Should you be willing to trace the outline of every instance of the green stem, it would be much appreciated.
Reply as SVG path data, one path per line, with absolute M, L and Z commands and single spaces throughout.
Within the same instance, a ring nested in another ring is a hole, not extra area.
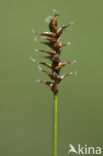
M 58 94 L 54 95 L 54 100 L 53 113 L 54 111 L 53 116 L 53 156 L 57 156 L 57 95 Z

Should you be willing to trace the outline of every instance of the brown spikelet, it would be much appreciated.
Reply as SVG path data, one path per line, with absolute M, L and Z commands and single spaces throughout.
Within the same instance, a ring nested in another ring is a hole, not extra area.
M 43 62 L 38 62 L 38 64 L 40 64 L 50 68 L 51 70 L 51 72 L 43 70 L 42 70 L 45 74 L 49 76 L 49 77 L 52 81 L 52 82 L 37 80 L 37 81 L 42 83 L 45 84 L 50 87 L 53 93 L 56 94 L 58 93 L 58 86 L 57 86 L 61 81 L 64 78 L 70 75 L 71 75 L 71 73 L 65 74 L 61 76 L 59 74 L 61 70 L 65 65 L 70 64 L 73 62 L 65 61 L 60 61 L 60 57 L 61 51 L 64 46 L 66 46 L 66 44 L 60 42 L 60 38 L 63 32 L 66 28 L 70 26 L 70 24 L 68 24 L 59 28 L 57 28 L 58 22 L 58 20 L 59 14 L 56 13 L 52 18 L 49 24 L 49 28 L 50 32 L 36 33 L 34 34 L 37 34 L 41 36 L 45 36 L 48 38 L 44 38 L 48 41 L 41 42 L 41 43 L 46 45 L 52 49 L 53 50 L 37 50 L 43 53 L 49 54 L 49 56 L 45 56 L 45 58 L 49 59 L 51 62 L 51 64 Z

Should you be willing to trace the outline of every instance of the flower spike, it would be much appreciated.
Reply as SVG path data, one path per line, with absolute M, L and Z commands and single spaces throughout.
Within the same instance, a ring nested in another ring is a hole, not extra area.
M 58 28 L 58 22 L 59 14 L 54 8 L 55 13 L 53 17 L 49 16 L 46 18 L 46 22 L 49 22 L 49 28 L 50 32 L 36 33 L 33 29 L 32 31 L 35 35 L 39 35 L 44 39 L 47 41 L 40 41 L 40 43 L 47 45 L 52 50 L 43 50 L 35 49 L 35 52 L 41 52 L 47 54 L 48 54 L 48 56 L 44 56 L 44 58 L 49 59 L 51 62 L 52 63 L 40 62 L 37 61 L 31 57 L 30 58 L 32 61 L 37 63 L 40 72 L 41 71 L 45 73 L 45 74 L 49 76 L 49 77 L 52 81 L 53 82 L 46 81 L 36 80 L 36 82 L 40 82 L 50 87 L 55 96 L 58 92 L 58 85 L 61 81 L 63 79 L 68 76 L 73 75 L 77 75 L 77 72 L 70 72 L 66 74 L 60 75 L 59 74 L 62 68 L 68 64 L 72 64 L 76 63 L 76 60 L 70 61 L 61 61 L 60 58 L 61 51 L 64 46 L 70 46 L 71 43 L 69 42 L 65 44 L 65 43 L 60 42 L 60 38 L 62 34 L 65 29 L 73 24 L 73 22 L 71 22 L 68 24 Z M 43 69 L 42 69 L 40 65 L 43 65 L 49 68 L 50 68 L 51 71 L 50 72 Z M 35 36 L 34 41 L 38 41 L 38 40 Z

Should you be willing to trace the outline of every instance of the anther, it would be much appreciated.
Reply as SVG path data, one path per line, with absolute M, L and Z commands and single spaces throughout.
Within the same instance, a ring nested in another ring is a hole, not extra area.
M 53 9 L 53 12 L 57 14 L 59 16 L 60 15 L 60 11 L 57 11 L 57 9 Z
M 72 21 L 69 23 L 71 25 L 75 23 L 76 22 Z
M 40 82 L 40 79 L 36 79 L 38 80 L 35 80 L 35 82 Z
M 74 64 L 78 61 L 76 60 L 74 60 L 70 63 L 73 64 Z
M 73 75 L 73 72 L 69 72 L 69 75 Z
M 32 40 L 37 41 L 38 41 L 38 39 L 36 37 Z
M 42 71 L 42 69 L 39 64 L 38 67 L 39 71 Z
M 29 57 L 32 62 L 38 62 L 30 56 Z
M 70 46 L 71 44 L 71 42 L 68 42 L 67 45 Z
M 35 32 L 32 28 L 32 33 L 37 34 L 37 32 Z
M 52 16 L 48 16 L 45 20 L 46 23 L 49 23 L 52 18 Z
M 76 71 L 74 71 L 74 75 L 77 76 L 78 74 L 78 72 Z
M 34 52 L 39 52 L 39 50 L 37 49 L 33 49 L 36 51 Z
M 52 12 L 57 13 L 57 10 L 55 9 L 52 10 L 54 11 Z

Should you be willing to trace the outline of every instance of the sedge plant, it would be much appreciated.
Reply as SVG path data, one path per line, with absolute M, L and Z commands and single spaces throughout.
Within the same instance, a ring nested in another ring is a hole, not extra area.
M 40 52 L 44 54 L 48 54 L 45 58 L 50 60 L 52 62 L 50 63 L 45 62 L 41 62 L 34 60 L 31 56 L 30 58 L 32 61 L 37 63 L 39 67 L 39 69 L 47 75 L 48 75 L 51 80 L 51 81 L 40 80 L 36 80 L 36 82 L 39 82 L 46 85 L 50 88 L 52 92 L 54 97 L 53 114 L 53 156 L 57 156 L 57 126 L 58 122 L 57 115 L 58 106 L 57 102 L 58 94 L 59 88 L 58 90 L 58 85 L 61 81 L 63 79 L 68 76 L 75 74 L 77 73 L 75 72 L 69 72 L 66 74 L 60 75 L 60 72 L 62 68 L 68 64 L 71 64 L 76 63 L 76 60 L 72 61 L 61 61 L 60 58 L 61 51 L 64 46 L 69 45 L 70 45 L 70 42 L 69 42 L 66 44 L 61 42 L 60 39 L 63 32 L 67 27 L 71 26 L 72 22 L 59 28 L 57 27 L 58 23 L 58 21 L 59 13 L 56 12 L 54 16 L 50 19 L 49 26 L 49 32 L 37 33 L 33 31 L 34 35 L 44 36 L 45 41 L 40 43 L 47 45 L 52 50 L 43 50 L 35 49 L 36 52 Z M 42 69 L 40 66 L 41 65 L 43 65 L 50 69 L 52 71 L 47 71 Z M 36 41 L 37 39 L 35 38 L 34 40 Z M 48 21 L 48 18 L 47 19 Z

